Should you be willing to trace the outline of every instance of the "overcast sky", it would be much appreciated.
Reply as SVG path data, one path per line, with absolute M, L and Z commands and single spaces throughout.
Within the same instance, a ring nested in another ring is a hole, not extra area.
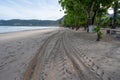
M 32 19 L 47 20 L 56 20 L 62 17 L 65 14 L 62 12 L 60 12 L 61 7 L 60 6 L 58 3 L 58 0 L 0 0 L 0 19 Z

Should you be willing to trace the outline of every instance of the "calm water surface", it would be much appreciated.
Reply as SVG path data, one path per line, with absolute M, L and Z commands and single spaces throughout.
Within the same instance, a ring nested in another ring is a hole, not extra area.
M 53 28 L 57 28 L 59 27 L 51 26 L 0 26 L 0 33 L 3 33 L 14 32 L 27 30 L 31 30 L 42 29 L 46 29 Z

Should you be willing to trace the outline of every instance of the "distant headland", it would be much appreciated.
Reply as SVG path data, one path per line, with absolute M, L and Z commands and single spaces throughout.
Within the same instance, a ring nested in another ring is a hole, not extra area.
M 0 26 L 58 26 L 59 24 L 59 20 L 25 20 L 17 19 L 14 19 L 10 20 L 0 20 Z

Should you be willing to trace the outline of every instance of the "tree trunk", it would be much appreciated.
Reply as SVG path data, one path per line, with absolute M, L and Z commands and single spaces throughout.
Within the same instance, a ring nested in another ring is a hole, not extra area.
M 94 14 L 92 18 L 92 24 L 94 24 L 95 18 L 97 14 L 98 10 L 95 10 Z
M 113 20 L 113 24 L 111 28 L 114 29 L 116 29 L 117 23 L 117 17 L 118 5 L 118 1 L 115 2 L 114 13 Z M 113 31 L 112 30 L 111 34 L 115 34 L 117 32 Z
M 88 30 L 86 31 L 91 32 L 93 31 L 91 30 L 93 27 L 92 21 L 93 15 L 92 17 L 93 10 L 95 3 L 94 1 L 93 1 L 90 7 L 90 10 L 88 10 L 88 17 L 89 15 L 88 20 Z
M 97 33 L 97 40 L 95 41 L 100 41 L 100 37 Z
M 118 5 L 118 1 L 116 1 L 115 4 L 114 10 L 113 23 L 112 29 L 115 29 L 117 25 L 117 17 Z

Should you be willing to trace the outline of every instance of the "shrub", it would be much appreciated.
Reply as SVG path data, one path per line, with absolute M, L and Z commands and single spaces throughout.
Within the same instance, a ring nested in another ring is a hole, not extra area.
M 94 32 L 97 33 L 97 41 L 100 41 L 103 37 L 103 33 L 101 31 L 101 27 L 100 26 L 96 26 L 98 27 L 94 28 Z

